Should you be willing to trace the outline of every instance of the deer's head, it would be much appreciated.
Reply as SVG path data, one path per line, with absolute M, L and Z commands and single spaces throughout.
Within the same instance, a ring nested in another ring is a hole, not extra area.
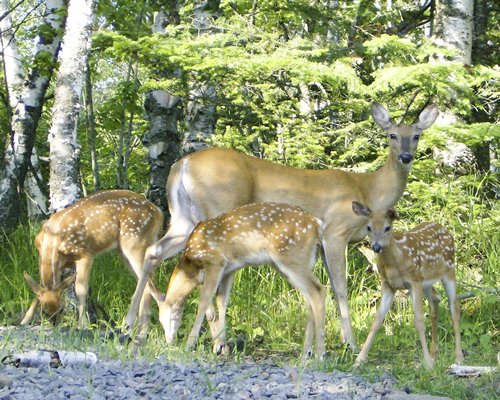
M 375 253 L 380 253 L 383 249 L 389 245 L 392 236 L 393 226 L 393 221 L 399 218 L 394 209 L 390 209 L 381 211 L 373 211 L 368 207 L 363 204 L 353 200 L 352 204 L 352 208 L 355 214 L 369 219 L 366 226 L 368 238 L 369 238 L 372 248 Z
M 60 317 L 63 306 L 62 301 L 62 295 L 65 290 L 73 284 L 76 278 L 76 274 L 73 275 L 65 279 L 55 287 L 51 289 L 46 288 L 37 283 L 27 272 L 24 272 L 24 276 L 27 283 L 36 295 L 40 303 L 43 312 L 48 316 L 52 323 L 56 324 Z
M 175 268 L 170 279 L 166 296 L 154 291 L 152 295 L 159 307 L 159 320 L 164 330 L 167 344 L 173 344 L 182 318 L 185 302 L 194 289 L 203 283 L 205 274 L 203 269 L 201 269 L 184 255 L 182 255 L 179 260 L 178 264 Z
M 403 165 L 410 165 L 414 158 L 418 144 L 420 136 L 424 130 L 430 127 L 435 121 L 439 112 L 436 105 L 431 105 L 424 109 L 420 114 L 417 122 L 411 125 L 401 124 L 397 124 L 393 122 L 387 110 L 375 101 L 372 105 L 372 116 L 375 122 L 383 129 L 387 132 L 389 140 L 390 152 L 394 157 L 399 162 Z

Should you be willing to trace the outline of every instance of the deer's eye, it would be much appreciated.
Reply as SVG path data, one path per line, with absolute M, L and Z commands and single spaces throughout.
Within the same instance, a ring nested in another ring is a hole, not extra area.
M 391 228 L 391 226 L 386 226 L 385 228 L 385 232 L 389 232 Z
M 397 138 L 396 134 L 391 134 L 389 135 L 390 139 L 394 140 L 398 139 Z
M 421 135 L 418 134 L 414 135 L 413 139 L 416 141 L 418 141 L 420 137 L 420 136 Z
M 367 231 L 370 232 L 371 232 L 371 227 L 369 226 L 367 226 Z

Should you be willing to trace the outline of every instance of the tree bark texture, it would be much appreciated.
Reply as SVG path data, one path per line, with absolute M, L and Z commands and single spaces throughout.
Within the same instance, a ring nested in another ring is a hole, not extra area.
M 90 151 L 94 191 L 99 191 L 101 186 L 100 174 L 96 146 L 96 138 L 95 119 L 93 99 L 93 92 L 91 74 L 90 65 L 87 58 L 85 77 L 85 94 L 86 126 L 88 143 Z
M 21 193 L 27 173 L 34 144 L 36 131 L 41 114 L 45 96 L 60 48 L 62 27 L 64 23 L 64 15 L 62 11 L 66 1 L 60 0 L 47 0 L 45 5 L 46 9 L 46 16 L 44 22 L 39 28 L 39 34 L 35 39 L 32 59 L 25 62 L 32 67 L 24 74 L 17 49 L 16 39 L 11 26 L 11 19 L 8 15 L 1 21 L 2 39 L 2 48 L 4 52 L 4 65 L 8 90 L 11 115 L 11 131 L 5 149 L 3 164 L 0 170 L 0 225 L 4 227 L 13 227 L 18 223 L 21 212 Z M 0 14 L 3 15 L 9 11 L 9 4 L 8 0 L 1 0 L 0 5 Z M 46 60 L 47 54 L 51 55 L 51 60 Z
M 171 166 L 181 156 L 181 138 L 178 129 L 178 123 L 181 113 L 181 98 L 162 90 L 154 90 L 146 93 L 144 105 L 147 119 L 149 123 L 149 131 L 142 137 L 142 142 L 148 149 L 148 160 L 150 167 L 150 183 L 147 198 L 167 213 L 166 182 Z M 163 33 L 167 25 L 180 23 L 176 4 L 171 9 L 159 11 L 155 15 L 153 25 L 153 33 Z M 162 76 L 168 75 L 165 72 Z
M 203 83 L 199 83 L 190 90 L 188 102 L 186 106 L 186 116 L 185 120 L 186 128 L 186 133 L 183 142 L 183 153 L 190 153 L 201 149 L 207 147 L 207 141 L 212 135 L 215 130 L 216 121 L 216 109 L 215 102 L 216 94 L 214 86 L 208 81 Z M 201 35 L 210 35 L 213 31 L 213 20 L 217 18 L 220 14 L 219 8 L 220 4 L 220 0 L 197 0 L 194 5 L 193 27 Z
M 472 63 L 475 65 L 487 65 L 488 56 L 494 51 L 492 42 L 488 40 L 487 34 L 488 26 L 488 15 L 490 10 L 488 0 L 474 0 L 474 17 L 473 21 L 474 25 L 473 34 Z M 473 147 L 472 150 L 480 170 L 487 173 L 491 168 L 491 157 L 490 152 L 491 142 L 484 142 Z M 488 122 L 492 120 L 491 116 L 494 112 L 495 106 L 495 100 L 484 103 L 484 109 L 480 109 L 475 106 L 472 110 L 472 118 L 473 122 Z
M 39 164 L 39 158 L 35 148 L 33 148 L 31 157 L 30 166 L 25 181 L 24 188 L 27 198 L 27 212 L 29 220 L 42 220 L 48 217 L 47 201 L 48 196 L 40 169 Z
M 51 127 L 49 134 L 50 154 L 50 201 L 51 211 L 57 211 L 73 203 L 79 198 L 81 190 L 79 180 L 79 159 L 80 149 L 77 138 L 77 122 L 81 106 L 80 100 L 84 81 L 84 73 L 90 48 L 90 37 L 92 29 L 96 2 L 92 0 L 71 0 L 69 4 L 67 27 L 64 37 L 62 54 L 56 88 Z
M 150 184 L 148 196 L 149 200 L 165 211 L 167 211 L 166 192 L 166 182 L 171 166 L 180 156 L 180 145 L 181 141 L 177 126 L 180 113 L 179 102 L 180 104 L 180 98 L 162 90 L 156 90 L 146 93 L 145 104 L 146 115 L 149 122 L 149 130 L 143 137 L 143 144 L 148 148 L 149 152 L 148 159 L 150 167 Z
M 459 62 L 469 65 L 471 63 L 472 41 L 474 0 L 436 0 L 433 35 L 435 43 L 441 46 L 457 50 L 458 54 L 449 60 Z M 445 57 L 438 55 L 437 59 L 443 61 Z
M 210 83 L 206 83 L 197 88 L 190 91 L 190 100 L 186 107 L 186 118 L 185 120 L 187 129 L 184 140 L 183 147 L 184 154 L 200 150 L 208 146 L 207 141 L 212 135 L 215 130 L 216 121 L 215 116 L 216 109 L 215 104 L 216 93 L 214 87 Z

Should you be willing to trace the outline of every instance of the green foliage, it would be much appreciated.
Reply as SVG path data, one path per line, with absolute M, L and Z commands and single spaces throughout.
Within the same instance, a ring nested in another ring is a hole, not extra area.
M 496 235 L 500 212 L 497 203 L 485 200 L 481 207 L 473 196 L 467 208 L 457 217 L 453 205 L 437 206 L 444 198 L 437 197 L 423 205 L 418 214 L 423 219 L 433 218 L 447 225 L 457 238 L 459 294 L 472 289 L 473 297 L 461 300 L 463 344 L 467 365 L 496 365 L 495 355 L 500 341 L 498 306 L 498 295 L 483 290 L 479 287 L 495 287 L 500 278 L 497 266 L 500 259 L 500 238 Z M 303 297 L 270 267 L 247 268 L 236 275 L 228 310 L 227 337 L 240 345 L 228 358 L 234 360 L 244 356 L 272 355 L 285 358 L 287 363 L 299 363 L 298 357 L 302 349 L 306 312 Z M 468 380 L 459 380 L 445 372 L 453 359 L 454 344 L 447 303 L 443 300 L 439 317 L 439 358 L 436 368 L 428 373 L 422 366 L 421 350 L 413 324 L 413 313 L 409 297 L 399 294 L 370 352 L 369 361 L 357 372 L 377 381 L 381 375 L 389 373 L 397 379 L 397 384 L 414 392 L 441 395 L 458 398 L 474 393 L 474 398 L 488 399 L 495 395 L 494 376 Z M 22 278 L 22 271 L 26 270 L 37 279 L 37 254 L 32 242 L 39 227 L 35 226 L 30 229 L 22 228 L 12 234 L 1 236 L 0 264 L 4 278 L 0 283 L 0 321 L 5 325 L 17 323 L 27 309 L 33 296 Z M 101 325 L 110 329 L 121 324 L 128 309 L 130 297 L 134 289 L 134 280 L 119 257 L 112 252 L 97 258 L 92 271 L 90 300 L 104 309 L 109 316 L 109 321 L 103 313 Z M 350 305 L 358 341 L 364 340 L 373 320 L 380 291 L 378 276 L 365 270 L 366 260 L 352 247 L 347 255 L 350 287 Z M 153 306 L 152 331 L 145 345 L 138 350 L 141 357 L 156 357 L 163 355 L 176 360 L 186 357 L 212 358 L 209 331 L 203 332 L 197 353 L 186 355 L 181 349 L 193 322 L 198 300 L 196 291 L 189 299 L 181 325 L 178 346 L 166 347 L 158 321 L 157 308 Z M 98 331 L 86 338 L 80 334 L 58 330 L 40 330 L 39 345 L 62 341 L 64 347 L 82 349 L 98 349 L 111 357 L 127 359 L 138 357 L 137 352 L 125 348 L 114 339 L 103 341 L 98 336 Z M 326 344 L 329 355 L 322 364 L 311 359 L 309 366 L 327 371 L 334 369 L 351 370 L 354 357 L 340 342 L 340 327 L 334 299 L 330 294 L 327 298 Z M 159 269 L 159 288 L 165 288 L 176 260 L 171 260 Z M 324 268 L 318 263 L 315 272 L 325 286 L 330 287 Z M 403 217 L 402 225 L 411 226 L 408 216 L 414 212 L 406 205 L 401 210 Z M 63 325 L 75 326 L 76 315 L 68 314 Z M 26 348 L 14 340 L 9 342 L 10 348 Z M 405 198 L 405 205 L 413 203 Z
M 409 24 L 420 24 L 431 12 L 420 13 L 421 2 L 395 0 L 391 10 L 383 3 L 364 1 L 351 2 L 269 1 L 221 1 L 220 11 L 209 30 L 199 30 L 192 25 L 194 2 L 183 2 L 162 34 L 151 34 L 152 14 L 167 2 L 123 2 L 118 8 L 115 1 L 99 1 L 97 30 L 93 38 L 91 60 L 98 154 L 103 188 L 116 186 L 116 162 L 124 120 L 132 122 L 129 186 L 137 192 L 146 192 L 149 181 L 146 148 L 139 142 L 149 126 L 143 115 L 143 96 L 146 91 L 160 89 L 182 97 L 182 105 L 193 99 L 193 90 L 210 83 L 216 95 L 196 98 L 197 102 L 215 102 L 215 132 L 209 144 L 227 147 L 299 168 L 346 168 L 358 171 L 375 170 L 385 161 L 387 139 L 370 119 L 370 103 L 375 100 L 388 106 L 394 120 L 412 123 L 424 106 L 434 101 L 442 112 L 461 116 L 461 121 L 425 131 L 406 191 L 398 206 L 402 219 L 398 228 L 404 229 L 424 220 L 436 220 L 447 226 L 456 238 L 459 293 L 471 291 L 474 296 L 462 300 L 464 345 L 468 364 L 495 364 L 493 356 L 499 345 L 498 296 L 483 289 L 497 287 L 500 277 L 498 154 L 500 135 L 498 124 L 499 73 L 494 50 L 487 65 L 466 66 L 454 63 L 430 62 L 437 52 L 451 57 L 453 51 L 436 47 L 416 27 L 403 36 L 397 35 Z M 228 312 L 228 336 L 244 343 L 243 355 L 282 353 L 293 357 L 301 352 L 306 311 L 301 296 L 270 268 L 247 269 L 237 276 Z M 406 367 L 422 365 L 413 322 L 413 314 L 407 297 L 399 297 L 372 349 L 369 363 L 361 372 L 375 378 L 387 370 L 410 389 L 461 398 L 492 398 L 488 378 L 470 383 L 455 380 L 444 373 L 453 353 L 450 320 L 445 303 L 440 313 L 440 361 L 433 377 L 421 368 Z M 32 243 L 38 227 L 20 228 L 16 233 L 1 236 L 0 265 L 4 278 L 0 283 L 0 320 L 5 324 L 18 322 L 33 298 L 22 278 L 23 269 L 37 277 L 37 254 Z M 109 253 L 97 259 L 92 274 L 92 300 L 102 305 L 110 316 L 109 326 L 121 324 L 135 283 L 119 258 Z M 376 275 L 366 271 L 366 260 L 352 247 L 348 255 L 351 311 L 359 342 L 366 337 L 379 295 L 379 281 Z M 457 166 L 443 165 L 434 153 L 446 150 L 452 140 L 472 148 L 489 145 L 492 165 L 490 172 L 479 171 L 473 163 Z M 318 368 L 350 370 L 354 358 L 340 344 L 338 315 L 331 297 L 327 306 L 327 347 L 333 355 Z M 92 175 L 84 120 L 80 122 L 82 183 L 91 188 Z M 50 92 L 35 142 L 41 156 L 49 156 L 46 135 L 50 125 Z M 18 31 L 21 54 L 28 55 L 38 19 Z M 147 355 L 154 356 L 166 351 L 153 309 L 154 326 Z M 180 331 L 181 340 L 186 337 L 197 305 L 197 296 L 190 297 Z M 6 107 L 0 110 L 1 139 L 8 140 L 10 115 Z M 165 288 L 175 259 L 159 269 L 159 280 Z M 48 70 L 47 56 L 42 53 L 29 65 Z M 200 356 L 209 357 L 208 333 L 202 337 Z M 325 271 L 318 265 L 317 274 L 327 286 Z M 489 29 L 488 38 L 498 39 L 498 29 Z M 112 356 L 125 357 L 111 345 Z M 44 177 L 48 177 L 48 165 L 42 164 Z M 48 39 L 52 33 L 45 27 L 41 29 Z M 186 128 L 180 120 L 180 132 Z

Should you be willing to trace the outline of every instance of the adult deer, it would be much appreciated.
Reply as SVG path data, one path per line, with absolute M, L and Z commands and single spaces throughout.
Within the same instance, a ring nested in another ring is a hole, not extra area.
M 437 356 L 437 326 L 438 308 L 440 299 L 432 286 L 436 281 L 441 280 L 448 297 L 450 312 L 452 317 L 455 339 L 455 360 L 459 365 L 463 360 L 460 331 L 460 310 L 456 294 L 455 257 L 453 237 L 445 227 L 434 222 L 423 222 L 407 232 L 393 233 L 393 221 L 399 218 L 393 209 L 373 211 L 368 207 L 354 200 L 352 207 L 355 214 L 364 218 L 369 238 L 373 251 L 379 255 L 377 265 L 381 280 L 381 298 L 377 313 L 367 338 L 354 364 L 359 366 L 366 358 L 375 336 L 392 304 L 396 290 L 410 289 L 414 312 L 414 321 L 420 340 L 424 356 L 424 363 L 427 368 L 432 368 Z M 424 317 L 422 308 L 423 295 L 428 299 L 431 318 L 431 348 L 430 354 L 426 344 Z
M 127 326 L 132 326 L 138 309 L 138 302 L 153 266 L 181 251 L 185 246 L 188 236 L 199 221 L 216 216 L 241 205 L 257 202 L 283 202 L 296 205 L 323 221 L 324 225 L 323 242 L 325 253 L 324 263 L 338 303 L 343 338 L 353 350 L 357 350 L 347 303 L 347 284 L 345 254 L 346 247 L 349 242 L 361 240 L 367 233 L 361 220 L 352 213 L 351 200 L 363 202 L 373 208 L 390 208 L 399 200 L 406 186 L 409 173 L 421 133 L 432 125 L 437 117 L 439 111 L 435 105 L 428 106 L 420 113 L 417 123 L 410 125 L 392 123 L 388 110 L 376 103 L 372 104 L 372 115 L 376 123 L 388 133 L 389 153 L 386 163 L 376 172 L 358 173 L 341 170 L 302 170 L 274 163 L 239 153 L 231 149 L 213 148 L 190 154 L 173 165 L 167 181 L 167 190 L 171 219 L 169 229 L 164 237 L 149 248 L 146 253 L 143 278 L 138 283 L 126 321 Z
M 189 237 L 185 251 L 181 256 L 170 280 L 166 297 L 156 297 L 159 307 L 159 318 L 165 332 L 167 343 L 172 343 L 178 330 L 186 298 L 196 287 L 200 286 L 200 300 L 195 321 L 188 337 L 187 347 L 193 347 L 199 334 L 205 313 L 211 327 L 215 353 L 225 348 L 225 324 L 226 310 L 235 272 L 249 264 L 258 265 L 272 262 L 276 269 L 296 288 L 303 294 L 309 310 L 304 343 L 304 357 L 310 356 L 314 337 L 317 357 L 321 359 L 324 354 L 325 290 L 312 272 L 316 260 L 317 250 L 320 243 L 321 222 L 298 207 L 279 203 L 254 203 L 232 210 L 216 218 L 200 222 Z M 218 318 L 213 310 L 212 299 L 217 291 Z
M 30 323 L 39 304 L 55 323 L 58 320 L 62 306 L 61 298 L 62 292 L 76 280 L 75 289 L 78 300 L 79 327 L 87 327 L 86 301 L 92 264 L 95 256 L 110 249 L 118 249 L 137 280 L 141 275 L 146 248 L 158 240 L 163 226 L 163 212 L 142 196 L 127 190 L 111 190 L 95 193 L 56 213 L 44 223 L 34 243 L 39 253 L 39 268 L 41 284 L 39 284 L 25 272 L 26 281 L 37 296 L 21 322 L 22 325 Z M 141 335 L 146 332 L 150 314 L 150 292 L 155 286 L 151 286 L 141 295 L 140 317 Z M 76 265 L 76 274 L 61 282 L 62 270 Z

